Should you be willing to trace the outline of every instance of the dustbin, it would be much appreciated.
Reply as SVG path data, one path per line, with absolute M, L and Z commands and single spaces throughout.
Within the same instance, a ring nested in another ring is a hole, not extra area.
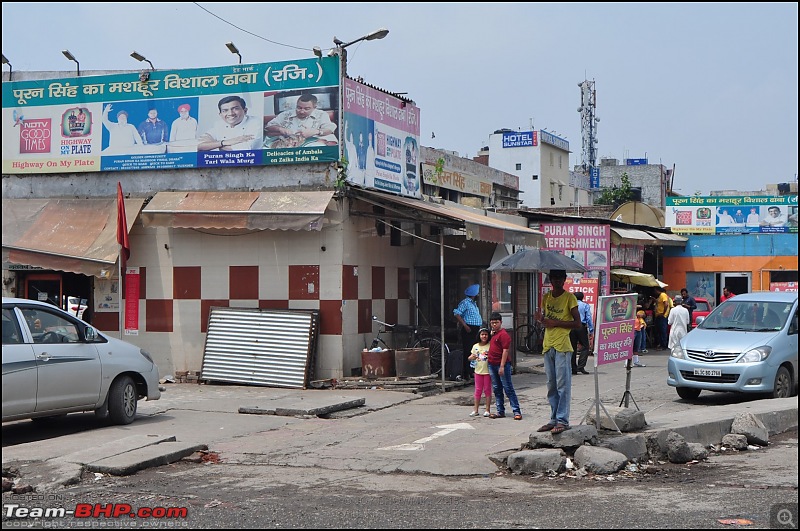
M 429 348 L 403 348 L 395 350 L 395 372 L 398 377 L 417 377 L 428 376 L 431 374 Z
M 396 375 L 395 368 L 395 351 L 391 349 L 376 351 L 372 351 L 365 349 L 361 352 L 362 366 L 362 377 L 370 379 L 393 377 Z

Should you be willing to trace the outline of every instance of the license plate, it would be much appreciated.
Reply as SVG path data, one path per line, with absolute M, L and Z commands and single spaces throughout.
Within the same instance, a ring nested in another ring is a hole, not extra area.
M 721 377 L 722 373 L 720 369 L 711 369 L 695 368 L 693 374 L 696 376 L 702 376 Z

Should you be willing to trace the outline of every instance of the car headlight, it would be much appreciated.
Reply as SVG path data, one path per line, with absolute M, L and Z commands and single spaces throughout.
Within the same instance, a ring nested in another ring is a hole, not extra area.
M 770 353 L 771 353 L 772 347 L 768 346 L 761 346 L 756 348 L 752 349 L 745 353 L 745 355 L 740 358 L 736 363 L 753 363 L 760 362 L 766 360 Z
M 154 364 L 154 362 L 150 354 L 146 350 L 142 349 L 140 349 L 140 354 L 149 361 L 149 362 Z
M 684 351 L 680 344 L 676 344 L 671 350 L 670 352 L 670 356 L 673 357 L 680 359 L 684 359 L 685 358 Z

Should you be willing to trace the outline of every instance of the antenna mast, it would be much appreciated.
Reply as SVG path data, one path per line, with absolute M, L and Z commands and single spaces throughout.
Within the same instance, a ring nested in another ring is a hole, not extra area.
M 591 81 L 585 80 L 577 85 L 581 88 L 581 106 L 577 109 L 581 116 L 582 140 L 582 151 L 581 166 L 585 174 L 589 174 L 592 168 L 595 168 L 597 163 L 597 123 L 601 120 L 595 115 L 596 109 L 596 97 L 595 84 L 594 80 Z

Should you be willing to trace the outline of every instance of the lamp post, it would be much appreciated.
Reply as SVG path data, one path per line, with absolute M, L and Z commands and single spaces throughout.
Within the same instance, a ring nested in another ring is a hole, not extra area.
M 147 58 L 135 51 L 134 51 L 129 55 L 133 58 L 140 62 L 144 61 L 148 63 L 150 66 L 151 70 L 155 70 L 153 65 L 152 62 L 147 59 Z
M 239 59 L 239 64 L 243 63 L 242 62 L 242 57 L 238 49 L 233 42 L 227 42 L 226 45 L 230 52 L 237 55 Z
M 9 67 L 9 81 L 12 81 L 12 66 L 11 64 L 4 54 L 2 54 L 2 64 L 7 64 Z
M 73 56 L 69 50 L 65 49 L 66 50 L 62 50 L 62 54 L 69 60 L 75 62 L 77 66 L 77 77 L 80 77 L 80 65 L 78 60 Z
M 346 43 L 340 40 L 334 36 L 333 41 L 340 56 L 341 66 L 341 76 L 343 80 L 346 76 L 346 66 L 347 62 L 346 57 L 346 48 L 356 43 L 366 40 L 372 40 L 383 39 L 389 32 L 389 30 L 385 28 L 380 28 L 367 35 Z

